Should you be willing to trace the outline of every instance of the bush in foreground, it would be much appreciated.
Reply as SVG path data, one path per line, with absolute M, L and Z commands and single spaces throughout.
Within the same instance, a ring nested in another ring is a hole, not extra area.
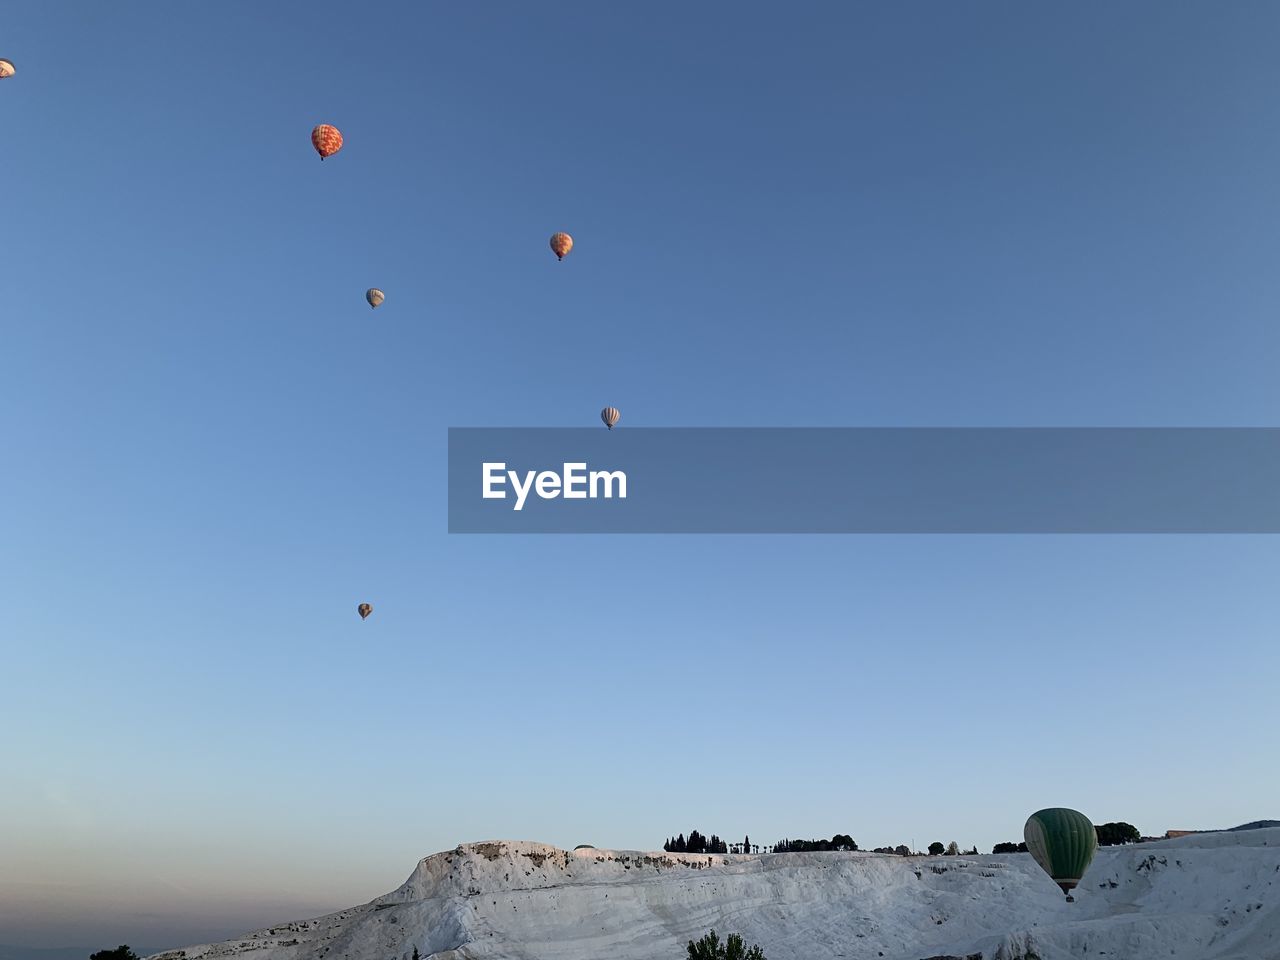
M 720 943 L 718 936 L 714 929 L 698 941 L 690 941 L 687 948 L 689 960 L 766 960 L 764 953 L 758 945 L 753 945 L 747 949 L 741 936 L 737 934 L 730 934 L 724 944 Z

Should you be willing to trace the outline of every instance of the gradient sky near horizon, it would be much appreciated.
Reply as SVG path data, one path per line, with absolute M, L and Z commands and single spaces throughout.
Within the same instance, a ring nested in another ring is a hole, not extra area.
M 0 11 L 0 51 L 18 70 L 0 85 L 0 603 L 0 944 L 181 946 L 364 901 L 399 885 L 420 857 L 464 841 L 503 837 L 648 849 L 689 828 L 760 842 L 850 832 L 862 845 L 1016 840 L 1029 811 L 1062 803 L 1154 833 L 1279 816 L 1280 773 L 1265 751 L 1280 718 L 1276 697 L 1279 539 L 1266 537 L 450 537 L 445 531 L 445 439 L 448 426 L 591 425 L 607 403 L 630 425 L 1273 426 L 1279 422 L 1280 10 L 1271 4 L 660 4 L 177 3 L 9 0 Z M 322 165 L 308 141 L 315 122 L 338 124 L 347 145 Z M 546 247 L 556 229 L 578 242 L 563 264 Z M 374 284 L 388 293 L 376 314 L 362 300 Z

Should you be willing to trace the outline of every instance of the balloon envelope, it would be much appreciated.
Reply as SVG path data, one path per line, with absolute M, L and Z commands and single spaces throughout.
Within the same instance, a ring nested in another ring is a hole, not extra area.
M 370 288 L 366 294 L 366 299 L 372 308 L 376 308 L 384 302 L 385 298 L 384 292 L 376 288 Z
M 550 247 L 560 261 L 569 253 L 573 246 L 573 240 L 571 236 L 566 233 L 558 232 L 551 236 L 550 241 Z
M 1029 851 L 1035 860 L 1071 900 L 1070 892 L 1079 882 L 1093 858 L 1097 844 L 1096 832 L 1091 821 L 1080 812 L 1066 808 L 1048 808 L 1036 812 L 1028 820 L 1024 828 L 1024 837 Z
M 6 59 L 0 59 L 0 80 L 14 76 L 16 71 L 12 62 Z
M 322 160 L 338 152 L 343 144 L 343 138 L 341 132 L 334 126 L 327 124 L 319 124 L 313 130 L 311 137 L 313 145 Z
M 358 612 L 362 620 L 368 617 L 372 611 L 372 605 L 368 603 L 361 603 L 358 607 Z
M 607 407 L 601 411 L 601 419 L 610 430 L 620 420 L 620 413 L 617 408 Z

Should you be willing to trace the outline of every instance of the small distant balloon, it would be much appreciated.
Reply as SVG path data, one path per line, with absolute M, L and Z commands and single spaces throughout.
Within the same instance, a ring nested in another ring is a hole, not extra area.
M 0 79 L 6 79 L 15 75 L 15 68 L 11 61 L 4 59 L 0 59 Z
M 313 130 L 311 137 L 313 145 L 322 160 L 337 153 L 342 147 L 343 139 L 341 132 L 334 126 L 327 124 L 319 124 Z
M 619 420 L 621 414 L 617 408 L 607 407 L 601 411 L 601 419 L 610 431 Z
M 370 288 L 366 294 L 366 298 L 372 309 L 376 308 L 384 302 L 385 298 L 384 292 L 377 288 Z
M 560 261 L 571 251 L 573 245 L 573 240 L 571 236 L 566 233 L 558 232 L 552 235 L 550 239 L 550 247 Z
M 366 619 L 372 613 L 372 605 L 368 603 L 361 603 L 358 607 L 358 612 L 362 620 Z

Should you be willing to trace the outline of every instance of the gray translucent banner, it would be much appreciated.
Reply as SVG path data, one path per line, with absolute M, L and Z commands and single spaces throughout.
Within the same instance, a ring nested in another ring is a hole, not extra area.
M 620 428 L 597 429 L 455 428 L 449 430 L 449 532 L 456 533 L 1280 533 L 1280 428 Z

